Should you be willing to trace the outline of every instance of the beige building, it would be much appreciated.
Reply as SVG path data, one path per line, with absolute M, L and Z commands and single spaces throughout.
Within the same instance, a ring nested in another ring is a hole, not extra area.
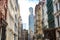
M 0 40 L 18 40 L 18 18 L 20 13 L 19 10 L 20 12 L 18 4 L 18 0 L 0 0 Z
M 36 40 L 42 40 L 43 31 L 42 30 L 42 3 L 40 1 L 39 4 L 36 5 L 35 10 L 35 34 L 36 38 L 35 36 Z
M 8 24 L 6 30 L 6 40 L 18 40 L 18 18 L 19 14 L 18 11 L 20 11 L 19 8 L 18 4 L 18 0 L 8 0 L 8 7 L 7 11 L 8 9 L 7 14 L 7 20 L 6 20 Z

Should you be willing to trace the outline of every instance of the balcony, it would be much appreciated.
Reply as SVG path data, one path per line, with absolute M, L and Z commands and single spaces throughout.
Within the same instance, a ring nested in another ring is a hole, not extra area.
M 6 20 L 5 19 L 5 14 L 4 16 L 1 12 L 0 14 L 0 28 L 2 26 L 6 26 L 7 24 Z

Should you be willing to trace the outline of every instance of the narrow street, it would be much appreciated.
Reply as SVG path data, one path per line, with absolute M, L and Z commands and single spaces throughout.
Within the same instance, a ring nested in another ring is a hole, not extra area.
M 0 0 L 0 40 L 60 40 L 60 0 Z

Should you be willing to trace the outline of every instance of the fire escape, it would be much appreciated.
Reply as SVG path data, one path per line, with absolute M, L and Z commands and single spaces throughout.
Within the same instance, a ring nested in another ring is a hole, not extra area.
M 6 20 L 7 12 L 7 0 L 0 0 L 0 27 L 2 31 L 1 40 L 5 40 L 6 38 L 6 28 L 7 24 Z

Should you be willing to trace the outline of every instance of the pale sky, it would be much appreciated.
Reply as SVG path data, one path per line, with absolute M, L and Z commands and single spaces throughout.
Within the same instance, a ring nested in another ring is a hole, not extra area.
M 26 24 L 26 27 L 23 27 L 23 29 L 27 29 L 28 31 L 29 27 L 29 13 L 30 15 L 29 11 L 29 7 L 33 7 L 33 10 L 35 10 L 36 3 L 37 5 L 39 0 L 18 0 L 18 1 L 20 8 L 20 13 L 22 18 L 22 22 Z

